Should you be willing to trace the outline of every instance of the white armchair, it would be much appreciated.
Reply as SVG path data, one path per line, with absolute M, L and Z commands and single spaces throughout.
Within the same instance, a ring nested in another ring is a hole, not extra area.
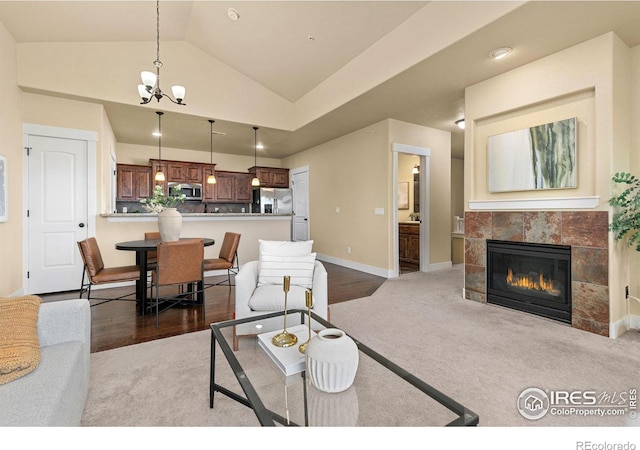
M 322 263 L 316 260 L 314 253 L 306 253 L 301 242 L 260 241 L 261 261 L 252 261 L 242 265 L 235 279 L 235 319 L 239 319 L 284 310 L 284 294 L 281 273 L 287 274 L 291 273 L 291 283 L 287 298 L 287 309 L 306 309 L 305 300 L 305 292 L 310 286 L 313 302 L 313 311 L 322 318 L 329 320 L 327 272 Z M 234 348 L 237 348 L 237 336 L 253 335 L 269 331 L 273 331 L 283 327 L 283 319 L 278 317 L 256 323 L 244 324 L 236 326 L 234 338 Z M 304 276 L 297 273 L 304 266 L 312 269 L 312 279 L 297 284 L 297 280 L 303 280 Z M 306 241 L 307 247 L 310 251 L 312 241 Z M 268 255 L 272 255 L 272 260 L 267 263 Z M 267 272 L 268 265 L 272 268 L 272 272 Z M 292 321 L 291 326 L 296 325 Z

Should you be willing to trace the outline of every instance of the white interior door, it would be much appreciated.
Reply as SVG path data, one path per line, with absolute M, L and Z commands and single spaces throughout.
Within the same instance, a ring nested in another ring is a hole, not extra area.
M 78 250 L 77 241 L 87 238 L 88 228 L 87 141 L 43 136 L 28 136 L 28 201 L 27 208 L 28 212 L 27 229 L 28 280 L 27 287 L 28 293 L 34 294 L 75 290 L 79 288 L 83 269 L 83 263 Z
M 309 191 L 308 168 L 304 168 L 292 170 L 293 204 L 293 214 L 292 237 L 293 241 L 304 241 L 309 239 Z

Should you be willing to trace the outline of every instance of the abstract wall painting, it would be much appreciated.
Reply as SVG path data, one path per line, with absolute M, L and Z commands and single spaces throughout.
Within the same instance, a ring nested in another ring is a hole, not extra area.
M 576 144 L 577 140 L 577 118 L 571 118 L 489 137 L 487 146 L 488 162 L 488 192 L 499 192 L 577 188 Z

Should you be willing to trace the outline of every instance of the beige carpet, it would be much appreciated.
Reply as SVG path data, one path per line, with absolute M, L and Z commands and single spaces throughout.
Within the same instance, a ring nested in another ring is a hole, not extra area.
M 632 331 L 615 340 L 574 329 L 568 326 L 524 313 L 462 299 L 462 265 L 449 270 L 430 273 L 412 273 L 386 282 L 373 296 L 331 305 L 331 320 L 336 325 L 478 414 L 481 426 L 623 426 L 637 423 L 624 417 L 584 417 L 576 415 L 555 416 L 548 414 L 540 420 L 532 421 L 521 416 L 516 407 L 518 397 L 524 389 L 534 387 L 549 391 L 594 391 L 611 395 L 640 388 L 640 333 Z M 216 409 L 208 408 L 209 355 L 210 331 L 203 331 L 92 354 L 91 385 L 83 422 L 87 426 L 256 426 L 258 421 L 249 409 L 221 395 L 216 394 Z M 234 388 L 239 386 L 224 361 L 219 361 L 217 372 L 221 384 Z

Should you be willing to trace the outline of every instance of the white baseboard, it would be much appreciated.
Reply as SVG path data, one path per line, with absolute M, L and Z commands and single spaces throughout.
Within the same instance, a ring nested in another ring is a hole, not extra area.
M 615 339 L 621 336 L 626 332 L 630 330 L 640 330 L 640 316 L 636 315 L 630 315 L 622 318 L 617 321 L 610 324 L 610 328 L 609 333 L 611 338 Z
M 424 271 L 424 272 L 428 272 L 441 270 L 450 269 L 452 268 L 452 261 L 447 261 L 442 263 L 430 264 Z
M 387 278 L 391 278 L 393 275 L 393 271 L 363 264 L 326 255 L 317 254 L 317 260 L 323 261 L 363 272 L 382 277 Z

